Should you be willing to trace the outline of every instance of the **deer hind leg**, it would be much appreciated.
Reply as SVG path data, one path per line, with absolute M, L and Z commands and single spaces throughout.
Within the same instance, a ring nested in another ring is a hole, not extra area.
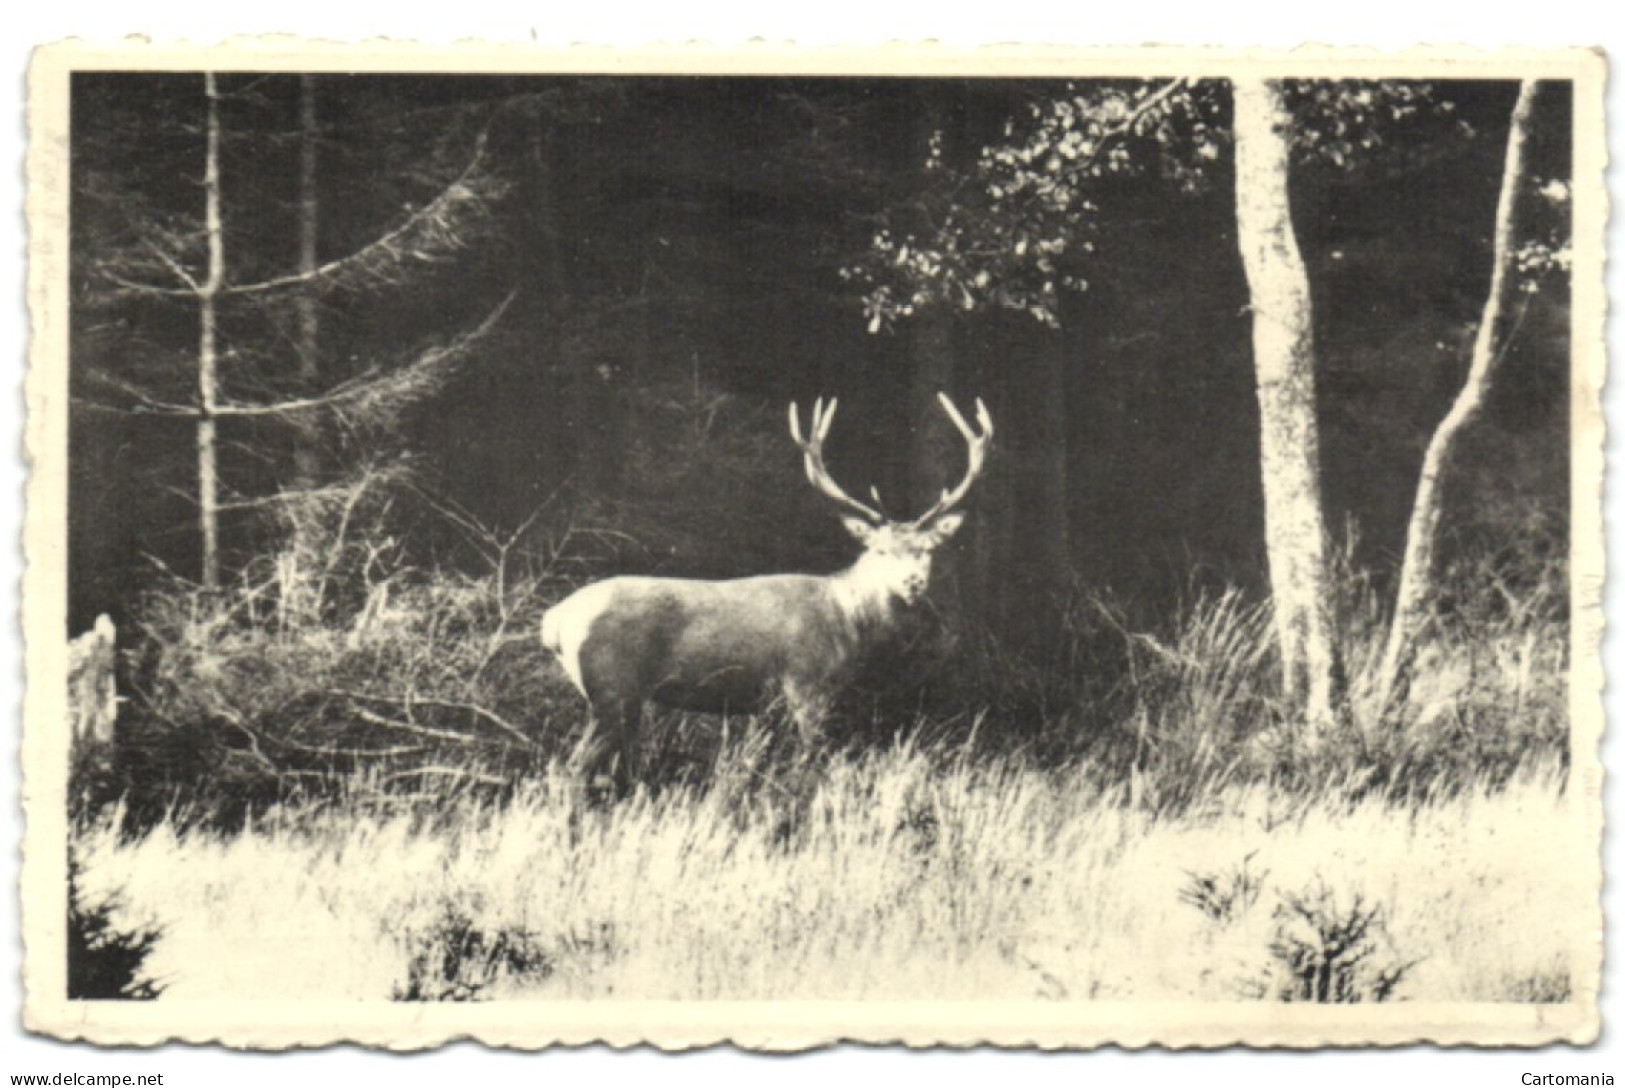
M 596 736 L 585 768 L 589 783 L 607 779 L 612 781 L 617 793 L 624 796 L 632 791 L 640 777 L 640 731 L 643 708 L 640 699 L 607 699 L 594 702 L 592 715 Z
M 589 640 L 582 647 L 577 661 L 582 685 L 587 694 L 598 735 L 590 768 L 594 777 L 607 772 L 614 778 L 618 793 L 624 796 L 631 791 L 640 774 L 639 739 L 645 693 L 648 689 L 629 662 L 606 645 Z

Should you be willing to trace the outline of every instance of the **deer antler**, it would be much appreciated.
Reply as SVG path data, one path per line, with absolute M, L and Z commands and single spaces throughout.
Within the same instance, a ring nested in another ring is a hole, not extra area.
M 994 429 L 990 414 L 980 397 L 976 398 L 976 415 L 981 434 L 975 433 L 946 393 L 939 392 L 938 397 L 944 409 L 967 443 L 968 449 L 968 464 L 966 473 L 960 483 L 951 490 L 945 489 L 931 508 L 914 520 L 913 525 L 922 526 L 950 511 L 962 501 L 984 468 Z
M 789 427 L 793 439 L 804 455 L 804 467 L 808 479 L 819 492 L 836 502 L 858 513 L 876 525 L 883 523 L 887 520 L 879 511 L 847 495 L 829 474 L 823 462 L 822 445 L 829 430 L 837 408 L 838 398 L 831 398 L 826 409 L 823 399 L 819 397 L 813 409 L 808 436 L 804 441 L 800 428 L 798 407 L 793 401 L 789 408 Z

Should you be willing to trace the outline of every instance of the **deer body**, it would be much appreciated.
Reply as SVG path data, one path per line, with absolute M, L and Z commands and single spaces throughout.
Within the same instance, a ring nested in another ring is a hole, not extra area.
M 570 678 L 595 707 L 648 698 L 673 708 L 712 712 L 750 710 L 782 693 L 794 711 L 840 676 L 870 638 L 891 621 L 890 603 L 868 602 L 849 608 L 836 584 L 840 576 L 770 575 L 726 581 L 623 577 L 589 585 L 551 610 L 543 620 L 543 642 L 556 653 Z
M 971 467 L 963 484 L 914 522 L 895 522 L 841 492 L 823 469 L 820 446 L 836 408 L 815 407 L 811 440 L 802 442 L 793 405 L 790 430 L 805 453 L 808 478 L 825 494 L 865 516 L 842 521 L 865 550 L 850 568 L 831 575 L 777 574 L 718 581 L 654 577 L 616 577 L 585 586 L 549 610 L 542 619 L 542 641 L 587 700 L 597 723 L 620 742 L 622 785 L 635 773 L 637 735 L 645 702 L 704 712 L 749 711 L 782 697 L 805 741 L 810 741 L 829 706 L 860 657 L 896 629 L 899 609 L 917 603 L 928 585 L 932 553 L 959 528 L 963 515 L 946 511 L 960 500 L 979 471 L 992 426 L 978 401 L 984 434 L 974 437 L 945 397 L 943 403 L 972 444 Z

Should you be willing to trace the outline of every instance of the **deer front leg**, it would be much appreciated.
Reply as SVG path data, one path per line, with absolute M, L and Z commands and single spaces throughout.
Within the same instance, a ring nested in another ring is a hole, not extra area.
M 618 748 L 615 777 L 618 791 L 622 796 L 630 795 L 640 778 L 640 736 L 644 705 L 641 700 L 623 700 L 615 706 L 615 726 Z
M 804 752 L 812 752 L 823 737 L 823 726 L 830 708 L 830 700 L 821 689 L 809 684 L 790 681 L 785 684 L 784 691 L 786 704 L 796 728 Z

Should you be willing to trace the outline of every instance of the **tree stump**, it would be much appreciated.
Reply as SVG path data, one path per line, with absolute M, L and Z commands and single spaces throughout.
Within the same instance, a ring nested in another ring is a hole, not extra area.
M 114 738 L 118 702 L 115 675 L 116 653 L 116 628 L 111 618 L 104 614 L 98 617 L 90 631 L 69 642 L 69 704 L 72 733 L 71 743 L 75 756 L 109 746 Z

